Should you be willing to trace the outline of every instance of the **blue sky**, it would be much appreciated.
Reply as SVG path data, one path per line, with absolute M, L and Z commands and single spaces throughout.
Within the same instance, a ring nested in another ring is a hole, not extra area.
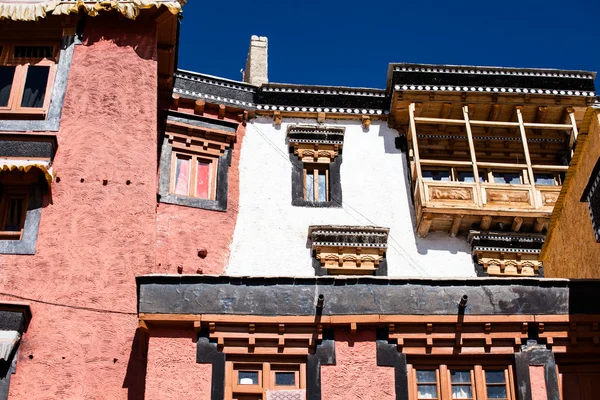
M 400 0 L 340 1 L 243 1 L 211 2 L 192 0 L 185 5 L 180 38 L 179 68 L 240 80 L 251 35 L 267 36 L 269 40 L 269 78 L 271 82 L 385 88 L 388 63 L 393 62 L 571 69 L 600 71 L 600 0 L 555 0 L 487 1 L 483 0 L 407 1 Z

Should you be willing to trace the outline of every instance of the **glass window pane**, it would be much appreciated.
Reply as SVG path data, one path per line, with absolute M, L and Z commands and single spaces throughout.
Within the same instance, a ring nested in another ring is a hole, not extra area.
M 520 173 L 516 172 L 501 172 L 495 171 L 494 173 L 493 171 L 494 179 L 494 183 L 511 184 L 521 184 Z
M 423 170 L 422 172 L 423 178 L 424 180 L 445 181 L 450 181 L 450 171 L 448 170 Z
M 451 373 L 451 382 L 454 383 L 469 383 L 471 382 L 471 378 L 470 371 L 462 371 L 452 370 Z
M 198 161 L 197 165 L 196 188 L 196 197 L 205 199 L 209 198 L 209 187 L 210 167 L 210 163 L 201 161 Z
M 555 181 L 554 176 L 553 174 L 534 174 L 535 182 L 536 185 L 555 185 Z
M 256 371 L 239 371 L 238 374 L 238 384 L 243 385 L 258 385 L 258 381 L 259 373 Z
M 418 399 L 437 399 L 437 386 L 435 385 L 418 385 Z
M 488 399 L 505 399 L 507 398 L 507 394 L 506 387 L 504 386 L 488 386 L 487 389 L 487 395 Z
M 14 57 L 23 58 L 51 58 L 52 56 L 53 50 L 52 46 L 15 46 L 14 51 Z
M 472 391 L 471 386 L 462 385 L 460 386 L 453 386 L 452 389 L 452 399 L 471 399 L 472 397 Z
M 27 72 L 21 105 L 23 107 L 42 108 L 44 104 L 44 100 L 49 76 L 50 68 L 49 66 L 29 66 Z
M 436 371 L 434 370 L 417 370 L 416 374 L 417 378 L 417 382 L 422 383 L 435 383 L 437 382 L 436 375 Z
M 22 227 L 21 226 L 23 211 L 24 199 L 9 199 L 5 225 L 3 231 L 20 231 Z
M 489 371 L 485 371 L 486 381 L 486 383 L 490 384 L 494 384 L 505 383 L 505 375 L 503 370 L 487 370 Z
M 7 107 L 9 100 L 16 67 L 14 66 L 0 66 L 0 107 Z
M 318 201 L 323 202 L 327 201 L 327 195 L 326 197 L 327 192 L 326 181 L 326 175 L 325 171 L 319 171 L 318 174 L 318 186 L 319 184 L 318 193 Z
M 295 373 L 293 372 L 276 372 L 275 375 L 275 385 L 282 386 L 294 386 L 295 384 Z
M 473 183 L 475 182 L 474 177 L 474 175 L 472 171 L 458 171 L 458 181 L 463 182 L 469 182 Z M 482 176 L 480 171 L 480 175 L 479 180 L 481 182 L 485 182 L 485 180 L 483 176 Z
M 313 171 L 308 171 L 307 169 L 306 174 L 306 200 L 310 201 L 314 201 L 314 178 Z
M 178 157 L 177 159 L 175 179 L 175 194 L 187 196 L 189 194 L 190 166 L 190 159 L 186 158 L 182 158 Z

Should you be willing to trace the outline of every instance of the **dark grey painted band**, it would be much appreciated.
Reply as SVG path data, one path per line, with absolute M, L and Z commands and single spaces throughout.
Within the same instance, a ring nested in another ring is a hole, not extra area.
M 168 141 L 168 137 L 165 137 L 162 144 L 160 163 L 159 194 L 159 202 L 216 211 L 227 211 L 228 189 L 228 171 L 231 164 L 232 149 L 227 149 L 224 153 L 218 160 L 216 196 L 216 200 L 200 199 L 186 196 L 182 196 L 169 193 L 171 173 L 171 168 L 172 148 Z
M 197 344 L 197 363 L 207 363 L 212 364 L 211 395 L 211 400 L 223 400 L 225 391 L 225 354 L 217 350 L 217 343 L 211 342 L 209 338 L 209 332 L 204 329 L 199 333 Z
M 530 378 L 529 369 L 529 365 L 543 365 L 544 367 L 547 396 L 547 400 L 560 400 L 560 396 L 557 372 L 554 356 L 551 350 L 546 350 L 544 345 L 534 345 L 533 347 L 529 346 L 523 346 L 522 351 L 515 354 L 517 392 L 519 400 L 532 400 L 531 382 Z
M 409 396 L 408 387 L 407 363 L 406 354 L 398 352 L 397 344 L 389 343 L 387 330 L 382 328 L 377 328 L 376 352 L 377 366 L 394 367 L 395 377 L 395 396 L 396 400 L 408 400 Z
M 321 365 L 336 365 L 334 330 L 329 329 L 323 331 L 323 340 L 316 347 L 315 353 L 307 356 L 306 382 L 307 386 L 307 400 L 321 400 L 322 396 L 321 385 Z
M 323 315 L 385 314 L 426 315 L 458 315 L 458 301 L 465 293 L 469 298 L 464 314 L 487 315 L 515 315 L 597 314 L 596 306 L 600 301 L 600 280 L 563 280 L 512 278 L 430 279 L 412 279 L 365 277 L 323 277 L 301 278 L 282 277 L 262 278 L 196 275 L 150 275 L 136 278 L 139 289 L 139 313 L 192 314 L 289 315 L 314 315 L 315 301 L 319 294 L 324 294 Z
M 41 213 L 43 202 L 43 198 L 46 184 L 39 184 L 32 187 L 32 191 L 28 205 L 22 238 L 21 240 L 0 240 L 0 254 L 11 254 L 34 255 L 36 251 L 36 246 L 39 226 L 41 217 Z
M 21 312 L 15 311 L 10 311 L 2 310 L 0 313 L 0 331 L 17 331 L 22 334 L 25 331 L 26 323 L 25 315 Z
M 342 154 L 340 153 L 329 166 L 329 177 L 330 201 L 326 202 L 312 202 L 304 199 L 304 169 L 303 162 L 294 154 L 292 153 L 289 155 L 292 167 L 292 206 L 321 208 L 342 207 L 342 190 L 340 169 L 342 161 Z
M 10 138 L 0 139 L 0 157 L 42 158 L 53 159 L 55 151 L 55 146 L 52 141 L 44 140 L 27 140 L 28 138 L 23 135 L 15 135 L 14 139 Z
M 59 130 L 64 98 L 66 91 L 69 73 L 72 61 L 74 46 L 81 43 L 75 36 L 64 36 L 62 40 L 62 44 L 53 87 L 52 90 L 51 99 L 47 115 L 45 120 L 0 120 L 0 131 L 22 132 L 25 131 L 47 131 L 51 132 Z

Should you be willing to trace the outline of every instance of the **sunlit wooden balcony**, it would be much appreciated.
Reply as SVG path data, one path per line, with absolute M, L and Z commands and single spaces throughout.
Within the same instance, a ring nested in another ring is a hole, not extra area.
M 518 232 L 542 232 L 546 229 L 555 203 L 560 192 L 564 174 L 568 168 L 568 157 L 577 134 L 575 118 L 571 110 L 567 110 L 567 123 L 558 124 L 548 123 L 524 122 L 522 108 L 517 106 L 513 109 L 516 121 L 471 120 L 474 107 L 462 106 L 462 119 L 419 117 L 416 104 L 411 102 L 409 109 L 408 141 L 417 221 L 417 234 L 423 238 L 431 231 L 445 231 L 455 236 L 473 229 Z M 532 140 L 542 142 L 542 146 L 536 145 L 535 152 L 530 152 L 528 144 Z M 556 138 L 540 140 L 540 132 L 551 132 L 548 136 Z M 535 138 L 528 140 L 527 131 L 535 133 Z M 560 160 L 562 154 L 567 161 Z M 449 134 L 450 126 L 455 127 Z

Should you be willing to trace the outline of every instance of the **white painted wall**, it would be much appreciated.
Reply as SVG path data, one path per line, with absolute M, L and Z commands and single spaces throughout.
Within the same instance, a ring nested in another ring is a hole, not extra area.
M 288 119 L 278 128 L 274 127 L 271 118 L 261 117 L 249 122 L 241 148 L 239 213 L 231 246 L 231 254 L 226 274 L 257 276 L 314 276 L 308 238 L 308 225 L 328 224 L 343 225 L 374 225 L 390 228 L 387 256 L 388 276 L 462 277 L 475 275 L 469 245 L 464 238 L 452 238 L 446 233 L 430 233 L 426 239 L 417 238 L 414 231 L 414 209 L 407 194 L 407 179 L 405 171 L 405 156 L 393 146 L 397 132 L 388 128 L 385 122 L 373 121 L 368 132 L 364 132 L 359 121 L 327 120 L 325 125 L 346 127 L 341 168 L 343 208 L 315 208 L 295 207 L 291 205 L 291 168 L 286 141 L 287 125 L 296 123 L 315 124 L 315 120 Z

